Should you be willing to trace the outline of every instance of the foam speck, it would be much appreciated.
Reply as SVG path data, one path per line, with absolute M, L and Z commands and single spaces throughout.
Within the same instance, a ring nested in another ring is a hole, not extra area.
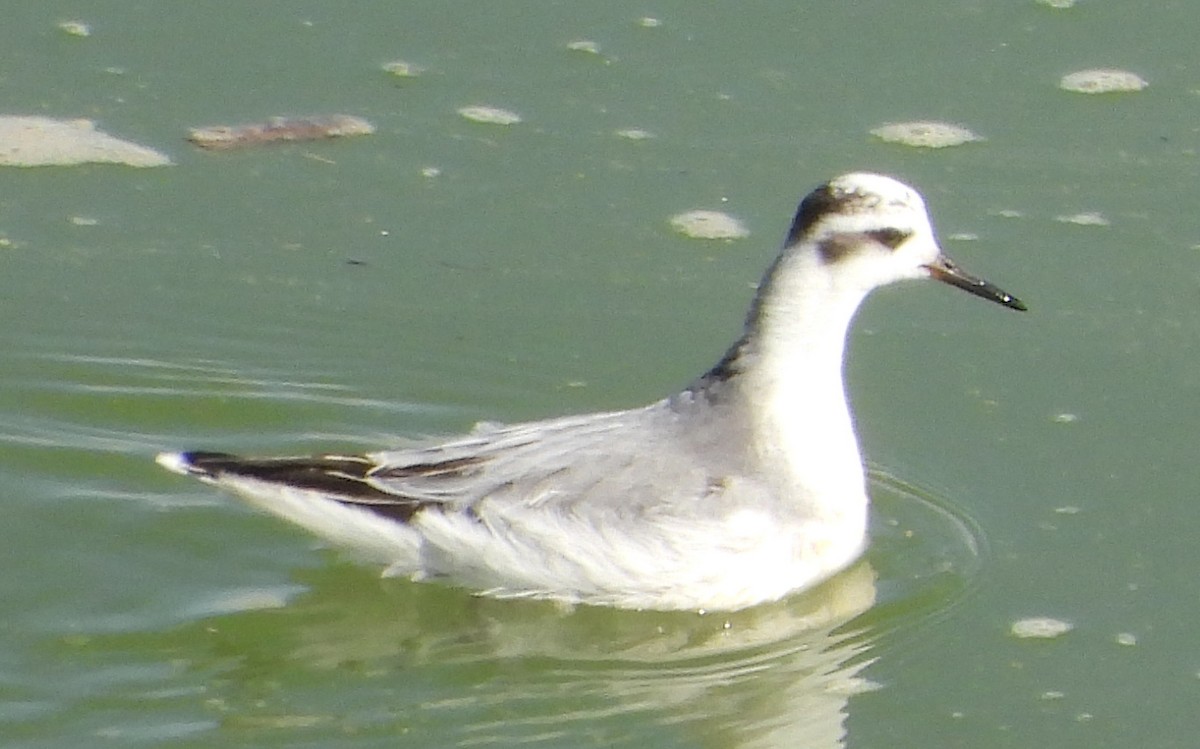
M 420 76 L 425 70 L 417 65 L 401 60 L 394 60 L 383 65 L 382 70 L 398 78 L 412 78 Z
M 77 37 L 85 38 L 91 36 L 91 28 L 87 23 L 76 20 L 71 20 L 58 23 L 58 28 L 66 34 Z
M 644 129 L 632 128 L 616 130 L 615 134 L 619 137 L 631 140 L 645 140 L 655 138 L 655 134 Z
M 599 55 L 601 51 L 599 44 L 594 41 L 588 40 L 576 40 L 568 43 L 566 47 L 568 50 L 590 54 Z

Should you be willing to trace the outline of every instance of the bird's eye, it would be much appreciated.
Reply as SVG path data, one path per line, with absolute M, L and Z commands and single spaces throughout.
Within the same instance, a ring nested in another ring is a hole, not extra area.
M 896 249 L 911 237 L 913 233 L 895 228 L 885 228 L 866 232 L 867 236 L 876 241 L 892 249 Z

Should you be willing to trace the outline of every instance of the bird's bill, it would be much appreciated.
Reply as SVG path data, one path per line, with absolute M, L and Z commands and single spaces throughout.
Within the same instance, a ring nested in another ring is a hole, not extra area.
M 926 266 L 932 278 L 964 290 L 975 295 L 1013 309 L 1023 311 L 1027 310 L 1026 305 L 1018 299 L 988 282 L 972 275 L 959 268 L 956 264 L 944 255 L 940 255 L 937 259 Z

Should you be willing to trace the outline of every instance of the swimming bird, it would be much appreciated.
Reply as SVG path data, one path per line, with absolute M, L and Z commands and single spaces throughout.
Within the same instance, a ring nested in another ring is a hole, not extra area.
M 675 394 L 643 407 L 507 425 L 482 424 L 463 437 L 361 455 L 327 454 L 307 457 L 247 458 L 216 452 L 164 452 L 156 458 L 163 467 L 220 487 L 387 568 L 385 574 L 446 581 L 486 595 L 657 610 L 735 610 L 778 599 L 820 583 L 852 563 L 866 546 L 868 502 L 865 473 L 843 380 L 843 350 L 854 315 L 870 290 L 904 279 L 932 278 L 1018 311 L 1027 309 L 1021 301 L 959 267 L 941 252 L 923 200 L 915 189 L 884 175 L 851 172 L 818 186 L 801 201 L 781 250 L 758 286 L 741 335 L 714 366 Z

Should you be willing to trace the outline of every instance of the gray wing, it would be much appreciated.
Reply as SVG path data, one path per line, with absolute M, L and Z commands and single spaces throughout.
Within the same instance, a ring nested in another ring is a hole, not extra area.
M 722 487 L 722 476 L 732 468 L 727 459 L 704 452 L 687 420 L 661 402 L 642 409 L 555 419 L 505 427 L 483 426 L 464 439 L 425 448 L 383 452 L 366 456 L 377 464 L 365 476 L 370 486 L 387 497 L 371 494 L 355 502 L 380 512 L 390 504 L 404 508 L 437 506 L 450 511 L 481 512 L 485 500 L 488 507 L 549 506 L 562 513 L 586 514 L 599 513 L 641 514 L 668 503 L 678 509 Z
M 180 466 L 188 473 L 213 482 L 227 474 L 317 492 L 341 503 L 360 507 L 405 524 L 425 510 L 484 515 L 499 511 L 541 508 L 563 515 L 592 517 L 611 515 L 634 517 L 663 513 L 684 515 L 726 489 L 735 478 L 744 493 L 747 477 L 734 434 L 715 433 L 712 424 L 697 424 L 691 412 L 667 400 L 643 408 L 553 419 L 507 426 L 483 425 L 459 440 L 362 455 L 327 455 L 262 459 L 196 451 L 180 455 Z

